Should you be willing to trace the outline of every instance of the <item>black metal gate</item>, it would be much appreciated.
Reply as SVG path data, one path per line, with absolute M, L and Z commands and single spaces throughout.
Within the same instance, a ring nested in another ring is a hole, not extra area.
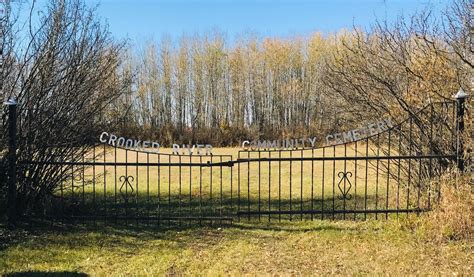
M 91 153 L 84 152 L 82 157 L 75 161 L 67 161 L 49 162 L 49 166 L 56 166 L 59 172 L 61 182 L 57 193 L 60 197 L 56 198 L 54 202 L 48 202 L 44 204 L 46 213 L 40 216 L 52 219 L 56 218 L 68 220 L 100 220 L 129 223 L 140 221 L 154 222 L 159 225 L 165 223 L 188 221 L 231 221 L 231 208 L 228 204 L 228 196 L 224 190 L 232 186 L 232 173 L 231 162 L 232 156 L 226 155 L 200 156 L 178 155 L 144 152 L 103 145 L 93 146 Z
M 270 220 L 275 219 L 279 220 L 341 218 L 365 219 L 370 216 L 377 219 L 381 216 L 387 218 L 391 214 L 428 211 L 441 194 L 438 180 L 441 175 L 457 158 L 454 145 L 458 142 L 455 130 L 438 117 L 452 114 L 454 110 L 450 103 L 436 103 L 426 107 L 403 122 L 385 131 L 353 142 L 314 149 L 250 151 L 240 151 L 238 155 L 238 198 L 237 211 L 238 219 L 250 219 L 254 217 Z M 441 149 L 454 149 L 452 154 L 442 153 Z
M 346 143 L 317 148 L 240 150 L 235 160 L 232 155 L 195 156 L 144 152 L 105 145 L 96 145 L 83 151 L 80 157 L 67 157 L 59 156 L 53 161 L 44 162 L 35 160 L 19 161 L 11 154 L 9 186 L 16 187 L 16 166 L 33 165 L 51 169 L 51 174 L 56 174 L 59 184 L 54 194 L 43 201 L 41 212 L 33 211 L 23 216 L 33 218 L 72 220 L 87 220 L 107 222 L 146 222 L 158 225 L 187 222 L 226 222 L 236 220 L 287 220 L 388 218 L 390 214 L 396 214 L 428 211 L 441 194 L 438 178 L 456 160 L 460 169 L 463 165 L 460 153 L 459 133 L 462 129 L 463 102 L 459 101 L 456 115 L 456 101 L 431 104 L 397 125 L 389 128 L 383 132 Z M 15 118 L 15 109 L 10 109 L 10 118 Z M 453 149 L 452 153 L 445 153 L 444 149 Z M 15 130 L 10 130 L 11 137 L 15 136 Z M 16 148 L 11 145 L 11 152 Z

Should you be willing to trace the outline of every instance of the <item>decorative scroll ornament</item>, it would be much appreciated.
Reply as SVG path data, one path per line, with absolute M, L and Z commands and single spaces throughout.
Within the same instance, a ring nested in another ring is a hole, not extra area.
M 75 171 L 77 172 L 72 172 L 72 183 L 71 188 L 73 192 L 80 191 L 81 187 L 83 190 L 85 187 L 85 182 L 86 178 L 85 177 L 85 173 L 82 171 Z M 79 185 L 77 184 L 75 183 L 79 183 Z M 84 182 L 84 184 L 81 183 Z
M 341 194 L 341 195 L 337 197 L 342 200 L 349 200 L 353 197 L 351 196 L 353 195 L 349 194 L 350 189 L 351 191 L 352 185 L 349 178 L 352 177 L 352 173 L 350 172 L 342 172 L 342 171 L 338 173 L 338 177 L 340 178 L 338 185 L 337 185 Z M 343 185 L 341 188 L 341 183 L 343 183 Z
M 133 180 L 134 182 L 134 177 L 132 176 L 122 176 L 118 179 L 122 182 L 122 184 L 119 190 L 123 198 L 127 203 L 129 195 L 129 194 L 133 194 L 134 190 L 132 184 Z

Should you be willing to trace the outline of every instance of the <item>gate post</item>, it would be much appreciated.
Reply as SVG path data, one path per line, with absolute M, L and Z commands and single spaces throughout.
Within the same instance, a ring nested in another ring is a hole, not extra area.
M 457 166 L 460 172 L 464 172 L 464 146 L 462 137 L 464 129 L 464 118 L 465 104 L 465 100 L 469 95 L 464 92 L 462 88 L 454 95 L 456 102 L 456 135 L 457 141 L 456 150 L 457 162 Z
M 17 211 L 16 206 L 17 202 L 16 195 L 16 186 L 17 180 L 16 176 L 17 170 L 17 156 L 16 152 L 17 148 L 17 102 L 14 100 L 9 100 L 3 103 L 8 107 L 8 152 L 7 156 L 8 166 L 8 175 L 7 182 L 8 186 L 7 203 L 7 214 L 8 220 L 10 224 L 14 225 L 16 221 Z

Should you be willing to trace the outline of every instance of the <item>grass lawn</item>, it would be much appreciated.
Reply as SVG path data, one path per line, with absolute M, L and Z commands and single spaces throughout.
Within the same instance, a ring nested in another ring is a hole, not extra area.
M 387 221 L 383 215 L 376 221 L 372 215 L 368 220 L 312 220 L 307 215 L 301 222 L 296 214 L 291 223 L 285 215 L 280 223 L 276 215 L 270 223 L 265 215 L 260 222 L 243 220 L 232 225 L 199 227 L 197 223 L 156 227 L 157 221 L 149 221 L 152 226 L 126 225 L 123 221 L 114 226 L 94 228 L 78 224 L 65 228 L 38 227 L 8 232 L 0 223 L 0 274 L 57 272 L 61 273 L 101 275 L 176 275 L 303 274 L 373 274 L 474 275 L 472 258 L 474 243 L 472 238 L 433 240 L 423 235 L 423 229 L 405 223 L 407 215 L 401 214 L 398 218 L 393 214 Z M 64 208 L 63 204 L 74 203 L 65 207 L 65 215 L 76 213 L 90 206 L 89 212 L 96 214 L 107 213 L 111 219 L 125 210 L 133 215 L 174 215 L 179 206 L 182 215 L 226 215 L 236 219 L 237 207 L 253 210 L 277 210 L 282 203 L 282 210 L 288 209 L 287 202 L 293 203 L 293 209 L 320 209 L 331 210 L 331 199 L 336 199 L 336 209 L 346 203 L 348 208 L 361 209 L 367 201 L 367 209 L 401 208 L 409 208 L 418 205 L 417 195 L 422 195 L 421 202 L 426 203 L 426 193 L 413 187 L 420 179 L 401 177 L 399 182 L 364 162 L 315 162 L 297 162 L 241 164 L 240 168 L 210 171 L 210 168 L 187 168 L 103 166 L 85 169 L 84 178 L 70 178 L 63 185 L 66 201 L 57 204 L 52 211 Z M 343 202 L 337 198 L 338 171 L 352 171 L 352 199 Z M 116 154 L 109 152 L 103 160 L 158 162 L 157 156 L 136 153 L 131 158 L 124 150 Z M 132 201 L 125 208 L 118 189 L 122 184 L 117 178 L 123 175 L 134 176 Z M 237 149 L 215 149 L 215 153 L 237 155 Z M 452 215 L 467 215 L 470 206 L 459 212 L 447 213 L 447 217 L 457 221 Z M 329 156 L 345 155 L 344 151 L 356 152 L 352 149 L 335 149 Z M 300 157 L 314 153 L 299 153 Z
M 68 231 L 9 232 L 2 228 L 2 242 L 0 250 L 0 274 L 41 272 L 82 273 L 97 275 L 141 275 L 152 274 L 165 275 L 280 274 L 365 274 L 369 273 L 402 275 L 409 274 L 447 275 L 458 274 L 473 275 L 472 249 L 474 245 L 472 240 L 462 240 L 440 243 L 423 240 L 415 233 L 400 227 L 396 220 L 382 221 L 317 221 L 237 224 L 231 226 L 165 230 L 141 229 L 105 228 L 98 231 L 82 229 L 78 226 Z

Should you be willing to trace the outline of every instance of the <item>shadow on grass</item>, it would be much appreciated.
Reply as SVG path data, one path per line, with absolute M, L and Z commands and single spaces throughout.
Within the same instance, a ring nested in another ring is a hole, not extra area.
M 64 245 L 70 249 L 100 245 L 111 245 L 121 247 L 127 247 L 131 239 L 135 245 L 143 245 L 150 241 L 157 240 L 172 241 L 178 244 L 197 241 L 203 241 L 208 244 L 217 244 L 222 236 L 239 236 L 243 235 L 250 236 L 247 232 L 252 231 L 268 231 L 297 233 L 298 232 L 317 232 L 326 231 L 333 232 L 356 231 L 358 227 L 354 224 L 338 224 L 338 222 L 317 220 L 313 221 L 290 221 L 286 220 L 270 222 L 247 221 L 228 224 L 217 222 L 204 222 L 200 224 L 185 222 L 174 222 L 170 225 L 161 225 L 137 222 L 130 224 L 119 223 L 115 224 L 106 224 L 97 221 L 95 225 L 91 222 L 81 223 L 60 223 L 55 221 L 25 220 L 18 223 L 15 230 L 9 230 L 6 236 L 1 239 L 0 250 L 15 246 L 26 242 L 39 247 L 43 245 Z
M 313 232 L 319 232 L 323 231 L 338 232 L 353 231 L 357 230 L 357 226 L 342 226 L 338 225 L 333 222 L 325 222 L 318 220 L 312 223 L 298 224 L 293 222 L 282 224 L 275 223 L 267 224 L 242 224 L 234 225 L 234 228 L 243 231 L 266 231 L 285 232 L 290 233 Z
M 354 213 L 340 214 L 330 214 L 335 210 L 343 210 L 373 208 L 376 200 L 374 195 L 370 195 L 366 198 L 357 196 L 345 201 L 336 197 L 333 202 L 332 197 L 324 199 L 288 199 L 261 199 L 254 195 L 243 197 L 240 200 L 224 194 L 216 199 L 206 199 L 202 202 L 198 199 L 185 199 L 178 195 L 170 195 L 164 203 L 152 202 L 147 196 L 133 198 L 133 202 L 103 202 L 86 194 L 82 201 L 59 201 L 52 203 L 44 213 L 32 213 L 18 222 L 15 230 L 9 231 L 0 223 L 0 233 L 3 232 L 0 241 L 0 249 L 17 244 L 29 237 L 33 236 L 52 235 L 45 237 L 55 243 L 55 234 L 61 234 L 72 235 L 77 242 L 63 242 L 72 245 L 76 243 L 80 245 L 90 243 L 80 237 L 88 234 L 109 235 L 139 238 L 144 240 L 155 239 L 175 240 L 178 232 L 186 232 L 193 236 L 205 236 L 209 233 L 216 235 L 215 231 L 230 227 L 234 230 L 239 231 L 257 230 L 294 232 L 321 231 L 350 231 L 356 225 L 346 224 L 337 224 L 332 220 L 362 220 L 376 218 L 374 214 L 358 214 Z M 242 214 L 238 217 L 238 212 L 279 211 L 293 211 L 295 214 L 254 214 L 250 215 Z M 379 205 L 381 212 L 377 218 L 389 218 L 399 215 L 382 213 L 385 206 Z M 303 212 L 308 211 L 322 212 L 323 206 L 326 213 L 322 214 L 318 213 L 310 214 Z M 383 204 L 383 198 L 379 198 L 379 204 Z
M 33 276 L 31 277 L 40 276 L 66 276 L 77 277 L 88 276 L 87 274 L 83 273 L 74 272 L 66 271 L 50 272 L 34 271 L 28 271 L 24 272 L 17 272 L 5 274 L 4 276 L 9 277 L 14 277 Z
M 74 198 L 56 199 L 47 203 L 43 212 L 33 212 L 26 216 L 31 218 L 40 219 L 53 218 L 82 223 L 84 221 L 97 221 L 114 222 L 123 221 L 126 225 L 135 221 L 149 221 L 156 225 L 168 224 L 174 221 L 194 221 L 201 225 L 204 221 L 214 223 L 226 221 L 245 220 L 251 221 L 256 218 L 260 221 L 267 218 L 273 221 L 285 219 L 291 220 L 324 219 L 367 219 L 366 215 L 353 213 L 350 211 L 379 210 L 382 215 L 385 209 L 394 209 L 393 203 L 387 203 L 386 194 L 364 196 L 360 195 L 351 195 L 349 199 L 345 199 L 339 194 L 331 194 L 320 197 L 315 196 L 312 200 L 306 196 L 302 198 L 298 195 L 282 198 L 275 196 L 271 197 L 261 194 L 242 195 L 240 198 L 225 191 L 211 198 L 207 195 L 167 195 L 159 198 L 148 195 L 135 195 L 125 199 L 121 197 L 101 197 L 92 193 L 86 193 Z M 399 203 L 406 203 L 406 199 L 399 199 Z M 411 207 L 405 208 L 415 208 L 413 202 Z

